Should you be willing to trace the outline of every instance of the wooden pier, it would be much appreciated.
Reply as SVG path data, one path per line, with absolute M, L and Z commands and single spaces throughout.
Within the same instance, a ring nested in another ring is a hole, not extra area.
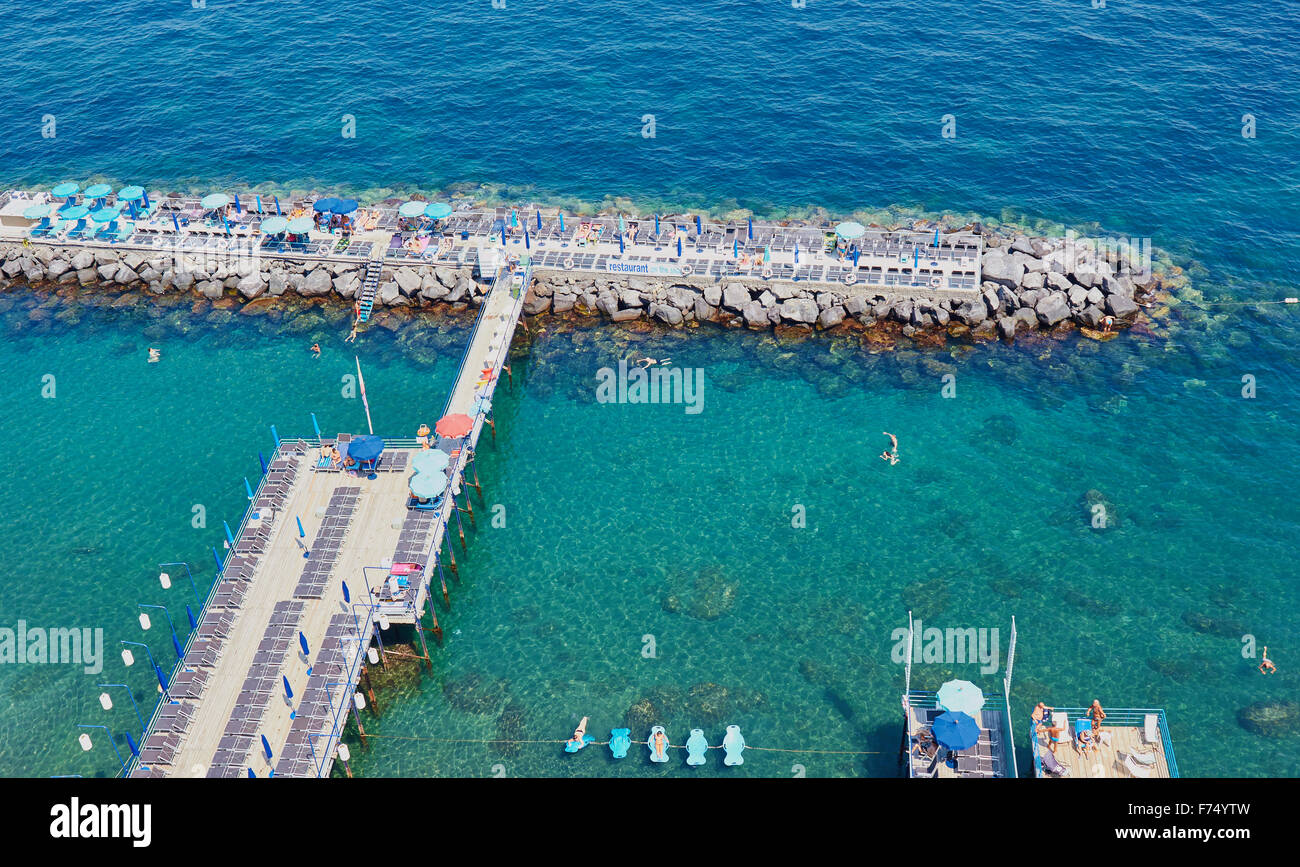
M 347 444 L 351 438 L 280 440 L 219 573 L 160 704 L 150 719 L 138 755 L 127 767 L 129 776 L 288 777 L 328 776 L 349 713 L 356 714 L 356 693 L 367 666 L 384 662 L 370 647 L 392 623 L 416 624 L 419 643 L 425 646 L 422 616 L 446 597 L 444 561 L 452 569 L 455 545 L 465 545 L 462 512 L 472 511 L 467 488 L 479 485 L 473 459 L 482 429 L 492 424 L 491 401 L 506 363 L 532 271 L 526 258 L 499 269 L 476 322 L 443 414 L 463 413 L 473 421 L 468 435 L 438 442 L 448 455 L 448 488 L 435 511 L 408 509 L 410 465 L 423 446 L 412 439 L 389 440 L 373 472 L 348 473 L 321 457 L 321 445 Z M 407 574 L 392 564 L 419 564 Z

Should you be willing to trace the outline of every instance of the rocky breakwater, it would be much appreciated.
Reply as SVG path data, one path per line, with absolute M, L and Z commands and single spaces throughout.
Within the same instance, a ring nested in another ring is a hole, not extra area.
M 0 284 L 6 287 L 18 281 L 34 285 L 47 284 L 136 288 L 155 295 L 191 291 L 212 300 L 235 294 L 247 300 L 291 294 L 309 298 L 332 295 L 352 300 L 360 293 L 364 263 L 316 261 L 247 255 L 178 255 L 171 251 L 144 251 L 103 248 L 68 248 L 39 245 L 9 245 L 0 249 Z M 460 309 L 481 304 L 487 289 L 474 280 L 469 267 L 454 268 L 416 265 L 384 268 L 374 302 L 376 307 L 429 306 L 442 303 Z
M 1098 329 L 1108 325 L 1116 330 L 1132 323 L 1158 288 L 1160 279 L 1136 267 L 1126 257 L 1103 253 L 1080 240 L 1000 236 L 986 233 L 982 265 L 983 281 L 979 289 L 965 291 L 847 286 L 728 277 L 716 282 L 677 278 L 626 277 L 550 272 L 539 273 L 524 309 L 528 315 L 602 315 L 618 323 L 647 317 L 672 327 L 703 320 L 737 328 L 764 329 L 781 326 L 822 330 L 855 324 L 867 327 L 892 324 L 908 337 L 926 331 L 946 331 L 948 335 L 1011 339 L 1021 332 L 1079 327 Z

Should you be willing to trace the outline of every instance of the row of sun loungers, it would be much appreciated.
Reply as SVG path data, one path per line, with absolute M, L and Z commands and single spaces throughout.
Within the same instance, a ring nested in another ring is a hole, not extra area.
M 330 499 L 320 528 L 310 548 L 310 552 L 294 591 L 294 599 L 318 599 L 322 598 L 358 502 L 360 486 L 343 486 L 335 489 Z
M 349 657 L 361 651 L 355 624 L 350 616 L 340 613 L 333 616 L 317 655 L 287 740 L 276 763 L 275 773 L 276 777 L 315 777 L 324 771 L 333 735 L 342 731 L 352 691 Z

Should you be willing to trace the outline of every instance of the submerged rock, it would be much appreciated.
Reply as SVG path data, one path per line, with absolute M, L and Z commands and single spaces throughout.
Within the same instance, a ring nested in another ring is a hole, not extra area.
M 1300 735 L 1300 703 L 1293 701 L 1277 701 L 1273 702 L 1258 702 L 1237 711 L 1237 719 L 1240 726 L 1248 731 L 1265 737 L 1276 738 L 1292 737 Z

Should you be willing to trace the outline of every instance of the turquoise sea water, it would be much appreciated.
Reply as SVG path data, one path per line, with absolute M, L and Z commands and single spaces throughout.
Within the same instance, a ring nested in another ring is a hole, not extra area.
M 678 742 L 690 727 L 741 723 L 752 745 L 869 751 L 870 755 L 750 753 L 744 774 L 877 775 L 894 773 L 902 672 L 888 654 L 909 607 L 932 626 L 1019 627 L 1016 725 L 1034 701 L 1165 707 L 1185 775 L 1297 775 L 1294 738 L 1265 739 L 1238 726 L 1238 708 L 1297 694 L 1294 566 L 1297 390 L 1295 309 L 1223 303 L 1299 294 L 1289 251 L 1300 241 L 1297 22 L 1282 4 L 1085 3 L 784 3 L 608 4 L 450 3 L 425 12 L 366 2 L 330 7 L 208 0 L 206 9 L 138 0 L 87 11 L 82 3 L 24 7 L 0 119 L 12 133 L 0 158 L 6 187 L 93 177 L 199 190 L 248 183 L 369 193 L 456 188 L 577 205 L 625 200 L 643 208 L 953 214 L 1147 237 L 1188 269 L 1190 303 L 1174 313 L 1171 336 L 871 354 L 829 339 L 776 348 L 770 338 L 706 332 L 644 336 L 549 327 L 533 346 L 482 468 L 487 504 L 505 505 L 506 528 L 491 529 L 480 512 L 432 675 L 381 695 L 380 739 L 354 763 L 359 774 L 592 774 L 683 773 L 529 745 L 511 750 L 454 740 L 564 738 L 582 714 L 601 738 L 644 698 Z M 361 409 L 340 395 L 346 310 L 261 320 L 129 303 L 82 309 L 70 320 L 31 318 L 49 299 L 2 296 L 3 430 L 33 440 L 0 481 L 0 623 L 103 627 L 107 642 L 141 639 L 135 604 L 165 602 L 183 630 L 184 586 L 158 587 L 157 562 L 188 559 L 207 581 L 222 517 L 237 518 L 273 422 L 285 433 L 310 431 L 309 410 L 330 430 L 360 426 Z M 148 673 L 124 669 L 111 651 L 102 678 L 57 666 L 0 666 L 0 773 L 108 773 L 106 746 L 81 754 L 75 724 L 134 724 L 124 694 L 106 715 L 94 683 L 126 680 L 148 700 Z M 407 433 L 440 408 L 459 356 L 463 322 L 368 334 L 360 348 L 377 429 Z M 705 411 L 593 403 L 595 369 L 635 350 L 706 371 Z M 1115 503 L 1120 521 L 1102 534 L 1089 529 L 1083 498 L 1093 488 Z M 1282 672 L 1264 680 L 1239 653 L 1245 632 L 1268 644 Z M 883 429 L 900 434 L 903 463 L 879 462 Z M 715 620 L 697 615 L 720 592 L 735 602 Z M 920 665 L 916 685 L 936 687 L 951 671 Z M 938 396 L 943 373 L 957 375 L 957 398 Z M 190 527 L 192 505 L 207 506 L 208 529 Z M 956 115 L 957 139 L 939 136 L 942 115 Z M 356 116 L 357 138 L 339 136 L 341 115 Z M 808 527 L 790 527 L 793 505 L 807 507 Z M 1240 397 L 1245 374 L 1257 377 L 1258 398 Z M 1258 138 L 1241 137 L 1245 113 L 1256 116 Z M 643 114 L 656 115 L 656 138 L 642 138 Z M 643 635 L 655 635 L 657 659 L 642 658 Z M 40 397 L 44 375 L 55 375 L 56 398 Z M 39 135 L 45 114 L 56 117 L 56 138 Z M 144 363 L 149 345 L 163 348 L 162 364 Z M 165 665 L 168 639 L 149 638 Z

